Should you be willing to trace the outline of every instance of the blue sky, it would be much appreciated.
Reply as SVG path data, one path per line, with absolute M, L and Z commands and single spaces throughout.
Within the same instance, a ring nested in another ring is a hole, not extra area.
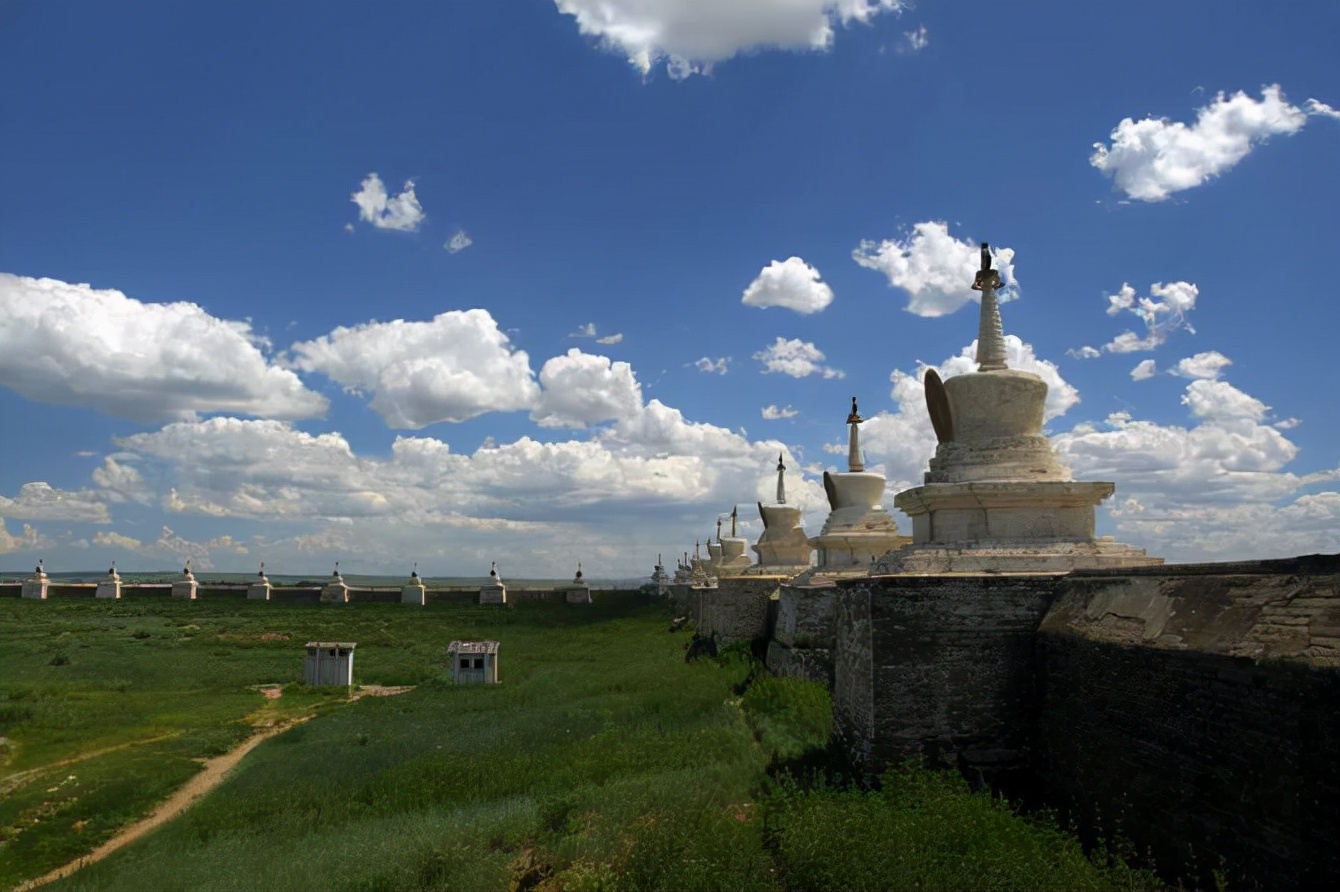
M 867 462 L 888 474 L 889 496 L 917 482 L 934 445 L 919 381 L 926 366 L 960 374 L 977 327 L 970 285 L 977 241 L 990 241 L 1014 285 L 1003 313 L 1014 365 L 1038 371 L 1052 384 L 1047 432 L 1078 478 L 1115 481 L 1099 530 L 1174 560 L 1218 560 L 1340 550 L 1340 410 L 1334 397 L 1335 263 L 1340 201 L 1340 3 L 989 3 L 802 0 L 290 3 L 8 3 L 0 8 L 0 162 L 7 184 L 0 220 L 0 570 L 105 566 L 234 570 L 390 572 L 475 574 L 494 560 L 513 575 L 633 576 L 691 546 L 738 502 L 752 539 L 778 451 L 788 455 L 789 490 L 815 534 L 826 510 L 818 475 L 838 466 L 850 396 L 860 397 Z

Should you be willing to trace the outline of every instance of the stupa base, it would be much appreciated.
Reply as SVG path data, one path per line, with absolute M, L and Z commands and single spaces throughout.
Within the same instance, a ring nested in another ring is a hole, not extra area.
M 1164 559 L 1150 556 L 1142 549 L 1116 542 L 1111 536 L 1086 541 L 1064 540 L 995 540 L 990 542 L 968 541 L 913 545 L 886 554 L 876 561 L 870 575 L 933 575 L 954 573 L 973 574 L 1061 574 L 1080 569 L 1116 568 L 1161 565 Z

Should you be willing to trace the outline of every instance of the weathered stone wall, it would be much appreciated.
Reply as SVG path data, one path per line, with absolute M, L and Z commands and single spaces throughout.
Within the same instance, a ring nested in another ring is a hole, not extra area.
M 834 676 L 833 651 L 837 624 L 836 605 L 836 588 L 830 585 L 818 586 L 802 586 L 782 585 L 778 592 L 777 615 L 773 636 L 768 645 L 766 663 L 773 674 L 806 678 L 832 686 Z
M 699 634 L 714 637 L 722 645 L 768 637 L 771 633 L 771 604 L 779 586 L 785 580 L 781 577 L 721 577 L 716 589 L 691 589 L 690 599 L 695 611 L 692 615 Z
M 1034 632 L 1057 593 L 1060 577 L 976 576 L 890 576 L 838 582 L 838 633 L 834 686 L 835 719 L 858 758 L 872 770 L 908 756 L 928 756 L 937 761 L 969 767 L 989 778 L 1026 766 L 1036 714 Z M 867 649 L 868 658 L 851 650 Z
M 1039 629 L 1040 704 L 1034 769 L 1047 799 L 1090 831 L 1116 831 L 1150 853 L 1162 871 L 1208 886 L 1220 869 L 1230 888 L 1322 888 L 1340 876 L 1340 666 L 1340 555 L 1242 564 L 1175 566 L 1139 571 L 1093 571 L 1072 576 Z

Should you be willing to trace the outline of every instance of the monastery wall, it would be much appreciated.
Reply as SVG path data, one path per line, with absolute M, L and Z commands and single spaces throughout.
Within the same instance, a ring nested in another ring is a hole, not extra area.
M 693 621 L 699 635 L 716 639 L 718 646 L 770 637 L 775 619 L 775 594 L 786 577 L 750 576 L 748 577 L 720 577 L 717 588 L 696 588 L 686 585 L 670 585 L 670 592 L 678 610 Z
M 1038 637 L 1039 712 L 1034 768 L 1047 801 L 1086 828 L 1117 828 L 1166 871 L 1212 885 L 1214 870 L 1222 870 L 1229 888 L 1321 888 L 1340 871 L 1340 691 L 1340 555 L 1243 564 L 1189 565 L 1134 571 L 1098 571 L 1074 574 L 1042 623 Z

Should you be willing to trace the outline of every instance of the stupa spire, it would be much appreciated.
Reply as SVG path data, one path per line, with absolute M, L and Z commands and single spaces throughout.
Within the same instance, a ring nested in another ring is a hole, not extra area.
M 722 520 L 719 516 L 716 521 L 716 540 L 719 544 L 721 540 L 721 534 Z
M 982 292 L 976 360 L 979 372 L 1007 369 L 1005 343 L 996 292 L 1002 285 L 998 271 L 991 267 L 991 259 L 988 242 L 981 244 L 981 266 L 971 287 Z
M 736 539 L 737 535 L 738 505 L 733 507 L 730 517 L 731 517 L 731 537 Z
M 849 430 L 848 472 L 860 472 L 864 470 L 862 455 L 860 451 L 858 425 L 865 420 L 858 414 L 857 399 L 854 395 L 852 399 L 851 411 L 847 419 Z
M 779 453 L 777 468 L 777 484 L 776 499 L 778 504 L 786 504 L 784 480 L 784 473 L 786 468 L 783 461 L 783 454 Z

